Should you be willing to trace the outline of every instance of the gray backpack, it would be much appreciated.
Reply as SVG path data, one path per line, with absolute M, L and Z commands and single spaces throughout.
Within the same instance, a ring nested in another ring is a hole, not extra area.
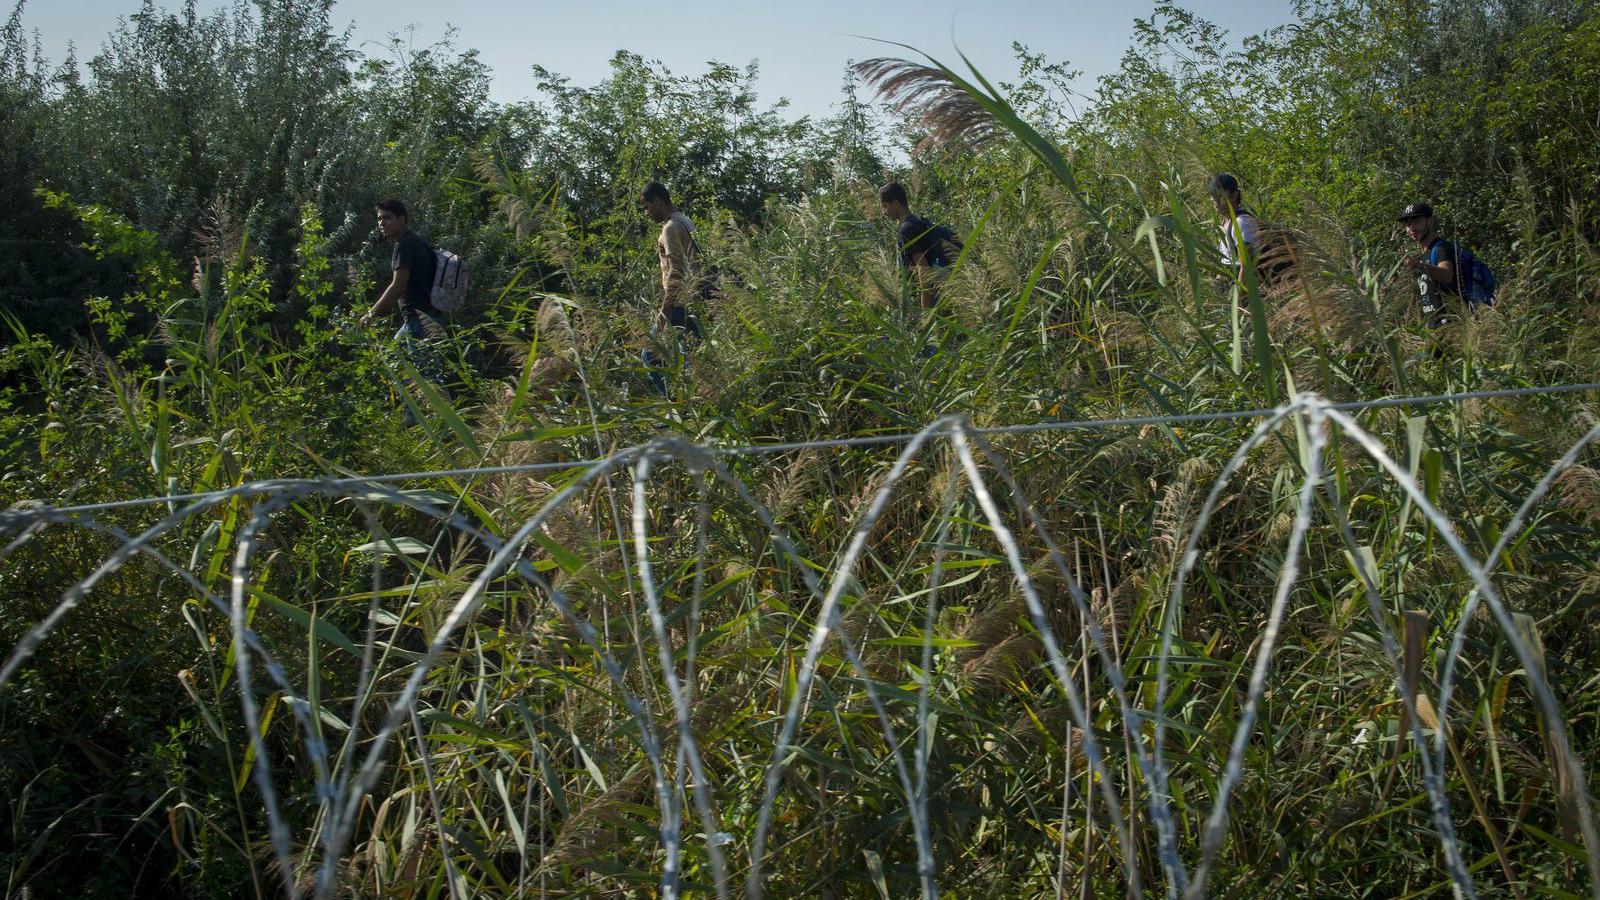
M 435 309 L 443 313 L 452 314 L 460 310 L 465 304 L 468 286 L 468 275 L 466 263 L 461 257 L 451 251 L 435 248 L 436 270 L 431 289 L 430 300 Z

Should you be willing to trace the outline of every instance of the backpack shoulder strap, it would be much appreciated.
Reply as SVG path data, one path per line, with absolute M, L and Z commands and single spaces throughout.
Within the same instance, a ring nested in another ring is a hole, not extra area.
M 674 211 L 673 220 L 681 219 L 689 245 L 694 254 L 697 259 L 701 254 L 697 239 L 695 235 L 696 229 L 692 220 L 685 214 L 680 211 Z

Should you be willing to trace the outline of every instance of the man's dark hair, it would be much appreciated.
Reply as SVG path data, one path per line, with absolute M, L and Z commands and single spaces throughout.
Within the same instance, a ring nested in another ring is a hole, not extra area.
M 1229 173 L 1224 172 L 1216 174 L 1210 181 L 1209 188 L 1211 194 L 1216 195 L 1241 191 L 1240 185 L 1236 177 Z
M 884 203 L 897 203 L 909 206 L 908 196 L 905 187 L 897 182 L 892 182 L 882 187 L 879 192 L 879 200 Z
M 658 201 L 671 204 L 670 192 L 665 185 L 658 181 L 652 181 L 644 187 L 641 193 L 641 199 L 647 202 Z
M 402 201 L 395 199 L 380 200 L 375 204 L 375 208 L 401 218 L 408 218 L 408 211 L 406 206 Z

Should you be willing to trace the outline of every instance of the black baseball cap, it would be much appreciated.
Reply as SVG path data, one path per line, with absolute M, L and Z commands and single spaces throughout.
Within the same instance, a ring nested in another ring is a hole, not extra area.
M 1432 207 L 1426 203 L 1414 203 L 1405 207 L 1398 220 L 1403 221 L 1414 218 L 1433 217 L 1434 213 Z

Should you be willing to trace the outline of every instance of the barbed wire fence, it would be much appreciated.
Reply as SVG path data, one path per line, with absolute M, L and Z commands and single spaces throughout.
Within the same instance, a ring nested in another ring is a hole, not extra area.
M 684 846 L 699 828 L 716 896 L 733 897 L 735 872 L 723 847 L 747 843 L 744 895 L 760 898 L 777 800 L 828 646 L 837 643 L 873 711 L 906 805 L 923 897 L 938 896 L 929 778 L 933 643 L 947 533 L 956 496 L 971 496 L 998 546 L 1043 648 L 1048 672 L 1067 703 L 1132 895 L 1205 896 L 1240 781 L 1320 494 L 1327 494 L 1327 454 L 1335 436 L 1354 442 L 1427 520 L 1473 583 L 1449 642 L 1430 711 L 1418 709 L 1425 697 L 1407 688 L 1404 662 L 1376 572 L 1366 563 L 1340 503 L 1329 503 L 1340 540 L 1355 568 L 1406 714 L 1422 777 L 1449 882 L 1459 897 L 1478 896 L 1457 836 L 1445 778 L 1452 698 L 1468 627 L 1484 606 L 1528 676 L 1534 699 L 1573 785 L 1592 898 L 1600 900 L 1600 839 L 1588 786 L 1558 701 L 1530 644 L 1492 580 L 1497 565 L 1561 476 L 1600 436 L 1600 426 L 1590 429 L 1550 467 L 1521 504 L 1484 560 L 1474 557 L 1420 484 L 1352 414 L 1368 410 L 1599 391 L 1598 383 L 1337 403 L 1304 393 L 1275 408 L 979 428 L 960 416 L 945 417 L 914 433 L 718 448 L 666 436 L 595 459 L 370 476 L 260 481 L 215 491 L 78 505 L 29 505 L 0 512 L 0 566 L 52 526 L 80 528 L 117 541 L 117 549 L 63 593 L 53 608 L 10 651 L 0 672 L 0 691 L 96 586 L 136 557 L 147 557 L 228 618 L 241 713 L 283 890 L 288 895 L 336 896 L 359 819 L 404 728 L 413 733 L 441 842 L 446 830 L 418 705 L 430 677 L 504 579 L 516 578 L 549 604 L 599 660 L 645 755 L 659 820 L 660 894 L 682 896 Z M 1258 424 L 1218 474 L 1188 533 L 1161 618 L 1154 702 L 1142 707 L 1127 682 L 1123 659 L 1094 614 L 1086 581 L 990 440 L 999 436 L 1251 420 Z M 490 555 L 453 603 L 370 733 L 361 736 L 364 713 L 377 697 L 375 674 L 396 650 L 379 639 L 382 557 L 373 554 L 372 590 L 355 691 L 339 747 L 329 744 L 312 684 L 301 687 L 249 623 L 258 558 L 269 523 L 291 505 L 314 498 L 352 502 L 379 545 L 393 543 L 379 520 L 384 508 L 408 509 L 440 524 L 442 536 L 453 535 L 482 544 Z M 1178 617 L 1209 526 L 1232 481 L 1256 449 L 1293 427 L 1302 459 L 1291 530 L 1250 668 L 1241 711 L 1197 846 L 1186 846 L 1173 801 L 1165 705 L 1171 689 Z M 737 515 L 753 516 L 799 575 L 815 606 L 810 631 L 761 781 L 755 828 L 742 840 L 724 832 L 696 732 L 696 653 L 707 579 L 707 533 L 714 486 L 731 493 Z M 910 466 L 935 451 L 951 455 L 953 476 L 944 488 L 924 611 L 921 674 L 911 738 L 902 733 L 854 640 L 842 630 L 841 609 L 869 543 Z M 816 566 L 728 464 L 736 459 L 793 452 L 898 445 L 900 451 L 828 572 Z M 643 599 L 649 634 L 636 636 L 637 660 L 618 659 L 608 618 L 597 623 L 529 559 L 531 543 L 570 503 L 621 476 L 629 485 L 631 515 L 615 524 L 629 594 Z M 681 472 L 693 481 L 696 533 L 687 627 L 677 638 L 658 584 L 649 488 L 662 472 Z M 402 488 L 407 483 L 446 477 L 526 476 L 557 472 L 575 474 L 506 538 L 461 513 L 461 500 Z M 1073 644 L 1100 661 L 1143 792 L 1161 871 L 1161 884 L 1144 884 L 1133 827 L 1122 811 L 1137 791 L 1131 773 L 1121 796 L 1093 721 L 1086 683 L 1074 680 Z M 293 834 L 274 773 L 255 686 L 261 676 L 288 699 L 299 745 L 314 782 L 315 822 L 308 834 Z M 218 593 L 160 548 L 162 537 L 234 501 L 255 504 L 234 541 L 227 591 Z M 1058 635 L 1021 546 L 1024 531 L 1040 540 L 1083 630 Z M 164 508 L 165 516 L 136 534 L 107 519 L 107 513 Z M 630 681 L 627 672 L 653 655 L 665 699 Z M 443 852 L 452 897 L 464 890 L 448 852 Z M 1085 791 L 1084 827 L 1093 827 L 1095 799 Z M 525 890 L 528 848 L 523 842 L 519 890 Z M 529 832 L 527 803 L 517 834 Z

